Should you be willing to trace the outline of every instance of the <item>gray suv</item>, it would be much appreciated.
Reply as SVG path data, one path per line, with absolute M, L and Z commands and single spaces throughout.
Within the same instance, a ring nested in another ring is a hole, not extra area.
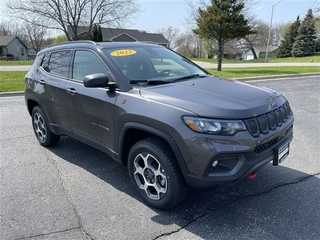
M 204 190 L 210 190 L 230 185 L 246 177 L 253 177 L 258 169 L 270 162 L 277 165 L 285 159 L 289 153 L 289 146 L 293 136 L 293 127 L 294 117 L 288 102 L 279 92 L 270 89 L 247 84 L 242 82 L 215 77 L 189 60 L 166 48 L 155 44 L 119 42 L 99 43 L 88 41 L 80 41 L 53 45 L 39 52 L 31 70 L 26 75 L 25 102 L 32 119 L 34 132 L 41 145 L 46 146 L 57 144 L 61 135 L 67 135 L 107 153 L 115 160 L 128 167 L 128 171 L 134 187 L 144 202 L 153 207 L 161 209 L 169 209 L 175 206 L 186 196 L 188 187 Z

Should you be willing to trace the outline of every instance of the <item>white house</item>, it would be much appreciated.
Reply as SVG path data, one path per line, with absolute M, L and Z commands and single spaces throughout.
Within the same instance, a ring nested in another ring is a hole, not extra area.
M 257 56 L 257 58 L 265 58 L 266 56 L 266 47 L 259 46 L 255 46 L 254 49 L 255 52 Z M 250 60 L 254 59 L 254 55 L 252 51 L 252 49 L 248 48 L 244 50 L 242 54 L 242 58 L 245 60 Z M 276 56 L 278 49 L 278 47 L 276 46 L 270 46 L 268 50 L 268 55 L 269 57 Z
M 12 55 L 17 58 L 21 60 L 29 60 L 28 53 L 28 49 L 27 47 L 18 37 L 14 36 L 0 36 L 0 56 L 10 56 Z

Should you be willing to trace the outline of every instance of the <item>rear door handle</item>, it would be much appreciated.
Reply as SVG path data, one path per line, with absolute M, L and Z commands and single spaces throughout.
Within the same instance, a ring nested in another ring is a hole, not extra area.
M 69 94 L 73 95 L 77 94 L 77 91 L 73 88 L 67 88 L 66 90 Z

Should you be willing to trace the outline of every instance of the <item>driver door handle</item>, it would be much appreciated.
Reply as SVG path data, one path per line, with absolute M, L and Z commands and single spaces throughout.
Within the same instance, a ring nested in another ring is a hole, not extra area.
M 67 88 L 66 90 L 69 94 L 73 95 L 77 94 L 77 91 L 73 88 Z

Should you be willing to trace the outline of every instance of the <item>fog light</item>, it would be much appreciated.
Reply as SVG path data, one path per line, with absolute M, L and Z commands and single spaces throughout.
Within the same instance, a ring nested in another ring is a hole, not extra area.
M 216 160 L 212 163 L 212 167 L 216 167 L 218 164 L 218 160 Z

